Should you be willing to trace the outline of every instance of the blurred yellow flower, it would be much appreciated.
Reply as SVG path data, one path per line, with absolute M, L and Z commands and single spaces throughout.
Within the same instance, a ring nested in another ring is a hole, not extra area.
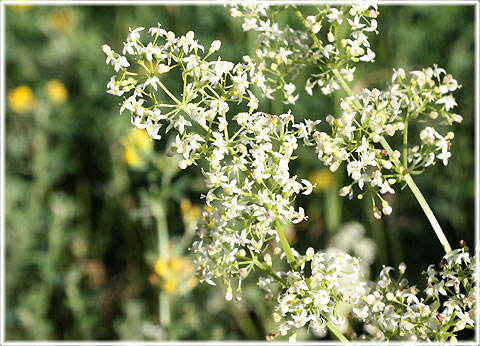
M 174 292 L 176 288 L 177 284 L 176 280 L 173 278 L 168 278 L 163 285 L 163 290 L 170 294 Z
M 150 139 L 146 131 L 142 130 L 138 130 L 133 129 L 129 133 L 123 140 L 124 150 L 123 160 L 129 165 L 133 167 L 139 168 L 145 165 L 146 161 L 145 160 L 146 158 L 153 150 L 154 143 Z
M 149 279 L 151 283 L 158 284 L 161 288 L 161 289 L 170 294 L 182 295 L 192 289 L 198 284 L 198 280 L 194 275 L 195 271 L 191 261 L 188 257 L 174 257 L 168 260 L 159 257 L 154 266 L 154 270 L 160 279 L 160 283 L 155 280 Z
M 322 191 L 327 189 L 332 185 L 333 181 L 333 176 L 331 172 L 327 169 L 321 169 L 319 170 L 314 171 L 309 175 L 308 179 L 312 184 L 316 184 L 315 189 L 319 191 Z
M 48 99 L 53 102 L 59 104 L 65 102 L 68 97 L 68 93 L 66 88 L 65 87 L 60 81 L 56 80 L 49 80 L 46 85 L 45 87 L 47 94 Z
M 199 216 L 200 218 L 201 211 L 200 207 L 197 205 L 192 205 L 190 201 L 187 199 L 185 199 L 181 201 L 180 206 L 180 211 L 183 217 L 185 222 L 189 223 L 193 223 L 198 220 Z
M 24 85 L 22 85 L 8 91 L 8 102 L 11 109 L 18 113 L 23 113 L 29 111 L 33 108 L 35 102 L 33 93 L 31 87 Z
M 155 272 L 160 276 L 165 276 L 167 275 L 169 270 L 168 267 L 168 263 L 165 259 L 161 259 L 161 258 L 157 260 L 154 267 Z
M 28 10 L 33 6 L 29 4 L 22 4 L 20 5 L 9 5 L 8 8 L 13 10 L 16 11 L 21 11 Z
M 65 14 L 59 11 L 53 11 L 48 15 L 48 19 L 49 21 L 52 25 L 59 33 L 64 34 L 69 30 L 70 26 L 70 18 Z

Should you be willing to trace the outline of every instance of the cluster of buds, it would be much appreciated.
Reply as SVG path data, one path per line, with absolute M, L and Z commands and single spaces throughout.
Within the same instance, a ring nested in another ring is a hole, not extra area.
M 461 122 L 462 117 L 449 112 L 456 103 L 451 94 L 445 94 L 458 88 L 457 82 L 449 74 L 442 79 L 442 74 L 446 74 L 444 70 L 436 66 L 421 71 L 411 71 L 411 78 L 407 79 L 403 70 L 394 71 L 392 82 L 385 91 L 365 89 L 357 95 L 344 98 L 340 105 L 344 115 L 336 119 L 332 116 L 327 116 L 327 121 L 331 126 L 331 134 L 317 131 L 313 132 L 313 139 L 316 143 L 316 149 L 319 159 L 329 167 L 331 171 L 336 171 L 344 161 L 348 174 L 352 179 L 352 183 L 340 189 L 340 195 L 353 197 L 354 192 L 353 188 L 356 184 L 362 192 L 357 196 L 363 198 L 367 186 L 380 201 L 381 206 L 380 210 L 374 202 L 374 213 L 377 218 L 382 214 L 389 215 L 393 209 L 381 195 L 394 192 L 393 185 L 401 181 L 406 173 L 418 173 L 439 159 L 446 165 L 450 156 L 450 141 L 455 135 L 450 131 L 444 137 L 431 126 L 426 126 L 419 134 L 420 144 L 408 148 L 408 125 L 421 117 L 425 120 L 433 121 L 440 115 L 445 121 L 440 125 L 451 125 L 453 121 Z M 387 151 L 382 141 L 396 135 L 404 136 L 403 165 L 400 161 L 402 153 L 398 150 Z
M 347 254 L 336 251 L 316 252 L 310 247 L 304 256 L 297 255 L 297 261 L 301 266 L 301 271 L 277 272 L 278 278 L 277 282 L 270 278 L 261 278 L 258 285 L 267 292 L 267 296 L 273 296 L 278 284 L 286 290 L 277 293 L 275 310 L 273 317 L 277 325 L 277 333 L 283 336 L 289 334 L 291 341 L 295 341 L 297 329 L 307 325 L 318 337 L 324 337 L 327 332 L 327 322 L 333 323 L 336 327 L 345 324 L 345 318 L 339 314 L 338 307 L 340 302 L 356 305 L 365 294 L 366 283 L 361 280 L 359 260 Z M 309 275 L 303 272 L 306 263 L 310 263 Z
M 352 80 L 356 68 L 352 65 L 359 61 L 370 62 L 376 57 L 370 46 L 367 34 L 376 32 L 377 24 L 376 18 L 378 14 L 376 1 L 360 1 L 352 6 L 344 6 L 339 8 L 327 6 L 323 8 L 316 7 L 315 13 L 305 18 L 300 12 L 296 12 L 308 31 L 295 30 L 287 25 L 281 27 L 274 21 L 275 15 L 286 8 L 281 6 L 276 7 L 267 5 L 255 6 L 249 4 L 232 8 L 230 14 L 235 17 L 241 17 L 245 20 L 242 26 L 244 31 L 255 31 L 257 35 L 256 66 L 266 77 L 267 82 L 264 92 L 266 97 L 273 98 L 272 93 L 279 90 L 284 94 L 284 103 L 295 103 L 299 96 L 295 91 L 295 86 L 292 82 L 303 67 L 314 66 L 320 69 L 307 80 L 305 89 L 311 96 L 313 87 L 318 85 L 324 94 L 329 94 L 340 87 L 337 80 L 330 70 L 330 66 L 337 66 L 343 76 L 348 80 Z M 348 36 L 344 38 L 339 38 L 338 29 L 342 26 L 347 26 Z
M 427 279 L 427 285 L 424 297 L 420 296 L 420 291 L 414 286 L 409 286 L 408 281 L 403 277 L 406 267 L 404 263 L 399 266 L 399 276 L 397 280 L 392 279 L 390 272 L 394 269 L 386 266 L 382 271 L 377 281 L 369 284 L 365 295 L 353 310 L 354 315 L 365 322 L 364 329 L 366 334 L 360 336 L 361 339 L 384 341 L 395 339 L 404 339 L 412 342 L 429 340 L 434 341 L 456 341 L 455 333 L 464 329 L 474 327 L 476 289 L 475 280 L 475 258 L 470 256 L 466 247 L 454 250 L 443 257 L 438 270 L 431 264 L 426 271 Z

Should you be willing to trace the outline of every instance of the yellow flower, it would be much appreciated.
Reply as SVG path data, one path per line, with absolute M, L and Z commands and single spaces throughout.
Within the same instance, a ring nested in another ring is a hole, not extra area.
M 155 264 L 154 269 L 156 273 L 160 276 L 165 276 L 167 275 L 169 271 L 168 262 L 164 259 L 158 259 Z
M 182 263 L 181 258 L 175 257 L 176 258 L 172 258 L 169 263 L 169 267 L 170 267 L 172 271 L 177 273 L 180 272 L 180 267 L 181 269 Z
M 200 207 L 197 205 L 192 205 L 190 201 L 187 199 L 185 199 L 181 201 L 180 205 L 180 209 L 182 216 L 183 214 L 184 220 L 188 223 L 192 223 L 196 221 L 200 217 L 201 211 Z
M 33 108 L 35 102 L 33 93 L 31 87 L 24 85 L 22 85 L 14 89 L 8 90 L 8 101 L 10 108 L 14 111 L 18 113 L 23 113 L 29 111 Z
M 123 142 L 125 148 L 123 158 L 126 163 L 131 166 L 137 168 L 141 167 L 146 164 L 145 160 L 146 156 L 152 152 L 154 143 L 150 139 L 146 131 L 133 129 L 129 133 L 124 139 Z
M 316 184 L 316 185 L 315 189 L 319 191 L 326 190 L 332 185 L 334 179 L 332 173 L 327 169 L 319 169 L 321 170 L 314 171 L 309 175 L 308 179 L 312 184 Z
M 170 278 L 166 280 L 163 286 L 163 290 L 170 294 L 174 292 L 177 286 L 177 283 L 175 279 L 174 278 Z
M 149 280 L 152 284 L 159 285 L 162 290 L 170 294 L 181 295 L 185 294 L 196 286 L 198 282 L 198 279 L 194 277 L 195 271 L 191 261 L 188 257 L 174 257 L 169 260 L 160 258 L 157 260 L 154 266 L 155 273 L 157 274 L 156 279 L 150 278 Z M 161 280 L 157 283 L 157 279 Z
M 23 4 L 21 5 L 9 5 L 8 8 L 13 10 L 14 11 L 21 11 L 28 10 L 33 6 L 29 4 Z
M 66 88 L 65 87 L 60 81 L 56 80 L 52 80 L 48 81 L 45 87 L 47 94 L 48 99 L 53 102 L 59 104 L 65 102 L 68 97 L 68 93 Z
M 70 24 L 71 19 L 65 14 L 59 11 L 53 11 L 48 15 L 48 19 L 49 21 L 52 25 L 59 33 L 64 34 L 69 30 Z

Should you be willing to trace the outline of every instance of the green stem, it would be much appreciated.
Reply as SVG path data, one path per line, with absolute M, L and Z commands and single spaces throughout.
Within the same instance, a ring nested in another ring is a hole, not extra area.
M 451 252 L 451 248 L 445 235 L 434 215 L 427 202 L 413 180 L 410 174 L 406 173 L 403 178 L 413 193 L 427 217 L 439 240 L 447 253 Z M 400 173 L 405 172 L 406 167 L 401 164 L 399 160 L 392 157 L 393 152 L 387 141 L 381 136 L 381 145 L 385 148 L 395 164 L 400 171 Z M 354 96 L 353 92 L 336 68 L 331 70 L 337 79 L 340 85 L 349 96 Z M 354 102 L 355 106 L 362 108 L 360 103 L 355 97 L 353 103 Z
M 265 266 L 259 261 L 255 258 L 253 260 L 255 265 L 261 270 L 265 272 L 271 276 L 279 283 L 285 288 L 287 288 L 287 283 L 277 275 L 268 267 Z
M 157 201 L 154 201 L 153 205 L 152 205 L 156 220 L 158 241 L 158 253 L 159 257 L 167 260 L 170 258 L 168 226 L 167 217 L 167 204 L 170 194 L 169 188 L 173 174 L 169 172 L 164 172 L 161 185 L 162 191 Z M 170 294 L 162 290 L 159 294 L 159 319 L 161 326 L 168 331 L 171 325 L 171 299 Z
M 179 105 L 182 105 L 182 102 L 179 101 L 166 87 L 162 82 L 158 81 L 157 83 L 168 96 L 175 102 Z
M 404 177 L 405 180 L 414 195 L 421 206 L 432 226 L 434 230 L 444 249 L 447 254 L 452 251 L 451 247 L 448 242 L 448 241 L 439 224 L 433 212 L 419 189 L 413 180 L 410 174 L 406 173 Z
M 288 261 L 292 269 L 292 270 L 296 271 L 297 270 L 297 266 L 295 258 L 292 252 L 288 241 L 279 222 L 275 220 L 274 225 L 275 229 L 280 239 L 281 244 L 286 254 L 287 258 Z
M 166 204 L 163 200 L 162 196 L 159 201 L 154 203 L 154 209 L 156 220 L 157 227 L 158 245 L 159 258 L 167 259 L 168 261 L 169 255 L 169 249 L 168 245 L 169 241 L 168 232 L 168 227 L 166 217 Z M 159 317 L 160 323 L 162 327 L 168 330 L 171 322 L 170 299 L 169 294 L 162 290 L 159 294 Z
M 346 344 L 350 344 L 349 340 L 329 321 L 327 319 L 327 323 L 326 324 L 328 329 L 334 334 L 336 338 Z
M 319 48 L 320 47 L 322 46 L 317 36 L 311 32 L 310 28 L 308 24 L 300 11 L 295 5 L 292 5 L 292 7 L 295 13 L 298 18 L 302 23 L 307 30 L 307 31 L 310 35 Z
M 408 119 L 406 119 L 405 122 L 405 126 L 403 140 L 403 165 L 407 170 L 408 166 L 408 144 Z

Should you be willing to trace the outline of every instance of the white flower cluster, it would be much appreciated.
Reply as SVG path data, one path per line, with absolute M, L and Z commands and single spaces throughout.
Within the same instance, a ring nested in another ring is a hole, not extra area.
M 395 70 L 392 79 L 392 84 L 386 92 L 386 96 L 396 103 L 403 122 L 413 121 L 420 117 L 422 121 L 433 119 L 444 119 L 440 124 L 451 125 L 455 122 L 462 123 L 463 117 L 451 111 L 457 104 L 451 93 L 461 87 L 454 78 L 443 69 L 435 66 L 421 71 L 410 71 L 410 78 L 406 78 L 405 70 L 401 69 Z M 425 168 L 435 163 L 435 159 L 440 159 L 446 166 L 451 155 L 450 150 L 450 141 L 454 136 L 453 132 L 449 132 L 444 136 L 440 134 L 431 126 L 426 126 L 420 133 L 420 145 L 416 145 L 408 149 L 408 161 L 412 170 Z
M 360 268 L 358 259 L 347 254 L 338 252 L 333 253 L 323 252 L 314 253 L 313 248 L 309 248 L 304 256 L 297 256 L 297 262 L 302 264 L 302 269 L 309 261 L 311 274 L 307 275 L 303 272 L 291 271 L 284 273 L 277 273 L 284 281 L 286 285 L 286 291 L 279 293 L 276 299 L 277 303 L 273 317 L 277 325 L 277 332 L 283 336 L 290 334 L 290 341 L 295 341 L 296 330 L 306 325 L 318 336 L 322 337 L 326 335 L 328 321 L 339 327 L 345 323 L 345 318 L 340 315 L 337 310 L 339 302 L 343 302 L 356 305 L 365 294 L 366 283 L 360 280 Z M 273 288 L 271 283 L 275 282 L 270 278 L 261 278 L 258 285 L 272 295 Z
M 380 196 L 386 193 L 395 193 L 392 185 L 401 180 L 403 174 L 424 169 L 439 159 L 446 165 L 450 156 L 450 141 L 455 135 L 451 132 L 442 137 L 433 127 L 428 126 L 420 132 L 421 145 L 408 148 L 408 160 L 403 161 L 408 165 L 401 165 L 399 159 L 402 153 L 397 150 L 389 152 L 380 145 L 384 137 L 392 137 L 398 134 L 405 135 L 408 124 L 422 117 L 426 120 L 436 119 L 440 114 L 449 126 L 454 121 L 462 121 L 461 116 L 449 112 L 455 101 L 450 93 L 447 97 L 446 92 L 455 90 L 458 86 L 457 82 L 448 74 L 441 80 L 441 74 L 446 74 L 444 70 L 435 66 L 421 71 L 411 71 L 411 78 L 407 79 L 403 70 L 395 70 L 392 84 L 384 91 L 365 89 L 357 95 L 343 99 L 340 106 L 344 115 L 338 119 L 328 116 L 327 121 L 332 127 L 331 135 L 317 131 L 313 133 L 319 159 L 330 167 L 330 171 L 336 171 L 343 162 L 347 162 L 346 169 L 353 182 L 339 191 L 342 196 L 353 196 L 353 186 L 357 184 L 361 191 L 367 184 L 381 202 L 381 211 L 374 205 L 374 215 L 381 218 L 381 213 L 388 215 L 392 212 L 392 207 Z M 360 193 L 359 198 L 364 196 Z
M 474 327 L 476 291 L 475 280 L 475 258 L 470 256 L 467 248 L 455 249 L 442 259 L 440 270 L 436 270 L 434 265 L 430 265 L 427 270 L 427 286 L 425 290 L 425 297 L 419 297 L 419 290 L 414 286 L 409 286 L 406 279 L 402 278 L 406 268 L 404 264 L 399 265 L 400 276 L 396 281 L 390 276 L 391 267 L 385 267 L 376 282 L 369 285 L 365 295 L 361 300 L 357 307 L 353 309 L 354 314 L 365 322 L 364 328 L 367 334 L 361 335 L 361 339 L 384 341 L 400 338 L 414 342 L 422 340 L 439 341 L 456 340 L 455 335 L 460 330 Z
M 233 118 L 242 125 L 242 129 L 236 137 L 226 141 L 221 135 L 212 139 L 215 150 L 221 150 L 221 159 L 206 157 L 210 162 L 210 171 L 204 172 L 206 185 L 209 190 L 206 196 L 207 204 L 213 207 L 213 211 L 205 213 L 203 222 L 198 224 L 198 234 L 200 239 L 194 243 L 193 248 L 202 279 L 212 284 L 211 278 L 220 277 L 229 282 L 231 277 L 242 279 L 247 276 L 248 271 L 241 269 L 250 266 L 245 260 L 251 260 L 259 256 L 264 250 L 267 242 L 276 236 L 275 223 L 298 223 L 307 218 L 302 207 L 297 211 L 291 204 L 298 193 L 311 194 L 313 186 L 306 178 L 299 182 L 289 174 L 289 163 L 297 146 L 297 130 L 292 131 L 293 116 L 289 114 L 275 116 L 258 112 L 250 115 L 238 115 Z M 238 264 L 237 254 L 244 261 L 244 267 Z
M 418 289 L 409 286 L 405 279 L 391 280 L 389 267 L 383 270 L 378 281 L 369 285 L 360 279 L 364 272 L 358 259 L 333 248 L 317 253 L 310 247 L 304 256 L 290 248 L 281 224 L 298 223 L 307 218 L 303 209 L 294 207 L 294 199 L 301 193 L 308 195 L 314 189 L 310 181 L 291 176 L 289 166 L 300 139 L 306 146 L 315 146 L 319 158 L 334 172 L 345 160 L 347 172 L 354 182 L 340 190 L 340 194 L 353 196 L 353 185 L 371 190 L 381 202 L 381 211 L 374 205 L 374 216 L 389 215 L 393 210 L 381 195 L 395 192 L 392 187 L 409 173 L 416 173 L 438 160 L 448 164 L 451 133 L 443 136 L 430 124 L 420 131 L 420 143 L 408 148 L 408 125 L 418 119 L 431 121 L 439 117 L 447 124 L 461 121 L 462 117 L 449 111 L 457 105 L 451 93 L 459 87 L 458 83 L 442 69 L 437 67 L 411 72 L 408 79 L 403 69 L 395 70 L 391 86 L 384 91 L 364 89 L 360 94 L 342 99 L 343 116 L 339 120 L 327 115 L 332 133 L 320 132 L 315 128 L 320 121 L 295 122 L 291 113 L 272 115 L 257 111 L 260 102 L 250 89 L 254 84 L 269 98 L 276 89 L 282 89 L 287 103 L 294 103 L 298 97 L 290 78 L 304 65 L 318 66 L 322 72 L 308 80 L 307 91 L 319 84 L 326 95 L 353 77 L 354 67 L 349 68 L 349 62 L 374 60 L 366 34 L 376 30 L 377 7 L 372 1 L 362 1 L 348 9 L 327 6 L 306 19 L 292 6 L 308 30 L 309 34 L 270 22 L 274 15 L 267 6 L 244 6 L 242 11 L 233 7 L 231 15 L 246 17 L 242 28 L 259 32 L 258 63 L 246 56 L 241 63 L 208 59 L 222 46 L 220 41 L 213 41 L 206 53 L 191 31 L 179 37 L 159 25 L 148 30 L 153 39 L 145 45 L 141 40 L 142 27 L 130 31 L 120 55 L 104 44 L 107 61 L 117 73 L 107 85 L 109 93 L 123 98 L 119 113 L 129 110 L 132 124 L 139 129 L 145 129 L 152 139 L 160 139 L 163 133 L 175 129 L 177 134 L 167 154 L 180 154 L 178 165 L 182 170 L 201 162 L 207 192 L 205 196 L 207 207 L 198 226 L 198 239 L 192 246 L 201 280 L 213 285 L 219 279 L 227 286 L 225 300 L 233 300 L 232 282 L 237 281 L 236 298 L 242 299 L 241 283 L 256 267 L 270 276 L 257 282 L 277 304 L 273 315 L 279 334 L 295 340 L 296 330 L 306 325 L 319 336 L 325 335 L 327 327 L 334 332 L 345 320 L 337 311 L 339 303 L 351 304 L 354 315 L 366 322 L 365 337 L 386 340 L 397 337 L 413 340 L 447 340 L 460 330 L 473 327 L 475 291 L 474 262 L 464 247 L 445 256 L 440 272 L 429 266 L 426 298 L 418 298 Z M 363 235 L 363 229 L 349 225 L 334 240 L 336 246 L 364 258 L 366 266 L 374 260 L 374 245 L 369 241 L 357 242 Z M 286 256 L 291 268 L 289 272 L 274 272 L 268 245 L 274 238 L 284 249 L 275 248 L 273 255 Z M 384 138 L 404 134 L 403 165 L 400 151 L 390 149 Z M 349 25 L 349 39 L 339 40 L 336 32 L 341 25 Z M 231 116 L 230 104 L 245 102 L 245 111 Z M 169 87 L 166 73 L 173 73 L 183 81 Z M 323 44 L 319 38 L 323 25 L 328 44 Z
M 185 160 L 180 165 L 184 167 L 195 163 L 196 153 L 205 143 L 206 137 L 186 130 L 195 122 L 212 138 L 214 125 L 220 132 L 224 132 L 228 123 L 225 118 L 225 114 L 229 109 L 229 102 L 240 102 L 247 98 L 251 112 L 258 107 L 258 100 L 248 89 L 250 85 L 249 78 L 255 78 L 252 64 L 247 56 L 244 63 L 235 64 L 220 59 L 211 61 L 206 59 L 221 47 L 221 42 L 217 40 L 212 43 L 207 54 L 203 57 L 199 55 L 200 51 L 204 51 L 204 47 L 197 42 L 192 31 L 183 36 L 177 37 L 174 32 L 161 29 L 160 25 L 149 29 L 149 33 L 153 36 L 153 40 L 146 45 L 141 42 L 140 35 L 144 28 L 132 30 L 124 44 L 123 53 L 128 56 L 120 56 L 105 44 L 103 48 L 107 56 L 107 61 L 113 64 L 115 70 L 121 72 L 120 76 L 113 76 L 107 86 L 110 94 L 124 97 L 120 113 L 126 109 L 130 111 L 132 124 L 137 128 L 146 130 L 153 139 L 161 139 L 160 130 L 166 124 L 166 133 L 173 127 L 180 133 L 174 146 L 175 150 L 183 154 Z M 164 74 L 175 69 L 181 69 L 183 77 L 183 89 L 181 98 L 176 98 L 161 81 Z M 137 63 L 128 71 L 129 63 L 127 57 Z M 127 62 L 118 65 L 117 61 Z
M 336 66 L 347 80 L 352 80 L 355 68 L 348 65 L 359 61 L 373 61 L 375 54 L 371 49 L 367 34 L 371 32 L 376 32 L 377 23 L 375 19 L 378 15 L 376 1 L 359 1 L 350 7 L 332 7 L 328 5 L 321 9 L 316 6 L 316 14 L 305 17 L 294 7 L 296 13 L 309 32 L 293 29 L 287 25 L 282 28 L 275 22 L 274 16 L 281 11 L 282 7 L 276 8 L 266 5 L 256 6 L 249 4 L 232 8 L 230 12 L 232 16 L 245 18 L 242 27 L 244 31 L 257 31 L 257 43 L 259 47 L 256 51 L 258 69 L 268 76 L 264 92 L 267 97 L 272 98 L 272 93 L 279 89 L 284 93 L 285 103 L 294 103 L 298 98 L 298 94 L 295 95 L 295 86 L 292 82 L 300 69 L 306 66 L 315 66 L 321 70 L 312 76 L 306 83 L 305 89 L 311 96 L 313 87 L 320 86 L 323 93 L 328 94 L 339 88 L 338 82 L 329 70 L 331 66 Z M 340 26 L 348 26 L 349 37 L 343 39 L 339 38 L 337 33 Z
M 125 97 L 119 113 L 126 109 L 130 111 L 132 124 L 139 129 L 145 129 L 153 139 L 161 139 L 160 130 L 166 124 L 166 133 L 173 127 L 178 133 L 169 150 L 170 154 L 177 153 L 183 155 L 178 164 L 183 170 L 200 159 L 208 163 L 208 169 L 202 169 L 208 191 L 205 197 L 207 206 L 213 209 L 198 226 L 199 239 L 193 246 L 202 280 L 212 284 L 214 278 L 220 278 L 229 285 L 232 278 L 242 279 L 248 275 L 248 265 L 239 266 L 239 262 L 252 261 L 263 252 L 268 241 L 277 235 L 276 227 L 280 227 L 280 223 L 299 223 L 306 218 L 303 208 L 295 209 L 292 202 L 299 193 L 310 194 L 314 188 L 308 180 L 290 176 L 289 163 L 297 146 L 297 138 L 307 140 L 318 120 L 295 124 L 291 112 L 277 116 L 255 111 L 258 107 L 258 100 L 248 88 L 253 83 L 259 86 L 260 82 L 253 65 L 247 56 L 244 63 L 234 64 L 224 60 L 209 61 L 205 58 L 220 48 L 220 41 L 213 42 L 207 56 L 202 57 L 197 53 L 204 48 L 194 39 L 193 31 L 177 38 L 173 32 L 167 32 L 159 27 L 148 30 L 155 38 L 145 46 L 140 40 L 141 27 L 130 32 L 124 47 L 124 53 L 131 55 L 146 75 L 129 71 L 124 67 L 120 67 L 122 75 L 118 80 L 114 76 L 109 84 L 109 93 Z M 162 75 L 176 68 L 182 70 L 184 88 L 181 99 L 176 97 L 161 81 Z M 229 103 L 234 102 L 240 103 L 247 99 L 248 111 L 239 113 L 228 120 Z M 110 48 L 104 48 L 108 57 L 120 59 Z M 238 131 L 231 133 L 232 127 L 236 127 Z M 158 44 L 162 37 L 165 44 Z M 123 89 L 125 83 L 130 89 Z

